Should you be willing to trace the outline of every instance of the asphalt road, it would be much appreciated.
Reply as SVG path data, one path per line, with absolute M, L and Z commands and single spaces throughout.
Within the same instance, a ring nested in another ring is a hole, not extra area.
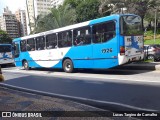
M 102 70 L 100 75 L 93 72 L 90 74 L 83 73 L 67 74 L 58 71 L 57 74 L 48 74 L 54 71 L 39 70 L 37 71 L 32 70 L 31 73 L 27 71 L 23 70 L 5 71 L 3 71 L 5 78 L 5 82 L 2 83 L 5 84 L 20 87 L 24 89 L 25 88 L 28 90 L 34 90 L 34 92 L 43 92 L 43 94 L 47 94 L 52 96 L 58 96 L 61 98 L 71 99 L 76 100 L 93 105 L 97 104 L 97 106 L 101 108 L 105 108 L 113 111 L 118 110 L 124 111 L 127 110 L 145 110 L 149 111 L 153 110 L 160 111 L 160 96 L 159 92 L 160 90 L 160 86 L 159 79 L 155 82 L 148 82 L 142 81 L 138 82 L 136 81 L 123 80 L 122 78 L 116 79 L 109 79 L 105 73 L 105 76 Z M 112 76 L 117 74 L 121 76 L 125 76 L 124 72 L 127 76 L 126 72 L 114 71 L 114 75 L 111 71 Z M 143 75 L 148 73 L 147 72 L 136 73 L 138 72 L 136 70 L 134 74 L 131 70 L 131 75 L 136 77 L 139 73 Z M 153 77 L 158 76 L 159 73 L 153 73 Z M 60 76 L 59 74 L 65 74 L 65 75 Z M 98 75 L 100 77 L 94 77 Z M 129 70 L 127 73 L 129 74 Z M 47 74 L 41 74 L 46 73 Z

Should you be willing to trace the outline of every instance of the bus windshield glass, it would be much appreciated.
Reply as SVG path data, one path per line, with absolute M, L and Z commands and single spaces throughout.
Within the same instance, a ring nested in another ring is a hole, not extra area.
M 120 20 L 121 26 L 121 34 L 124 35 L 139 35 L 143 34 L 142 25 L 142 21 L 140 17 L 138 16 L 133 16 L 129 15 L 127 16 L 122 16 Z
M 9 45 L 3 45 L 5 46 L 0 46 L 0 53 L 7 52 L 11 52 L 11 46 Z

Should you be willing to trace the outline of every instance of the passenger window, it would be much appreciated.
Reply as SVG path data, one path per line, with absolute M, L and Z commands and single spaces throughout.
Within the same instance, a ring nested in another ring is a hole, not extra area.
M 28 51 L 34 51 L 35 49 L 35 42 L 34 38 L 29 39 L 27 41 L 27 46 L 26 44 L 27 50 Z
M 102 43 L 107 41 L 115 37 L 115 22 L 113 21 L 109 22 L 107 22 L 99 24 L 97 24 L 92 27 L 93 35 L 93 43 Z
M 40 36 L 42 37 L 38 37 L 34 40 L 36 40 L 36 50 L 44 50 L 45 46 L 45 40 L 44 36 Z
M 46 35 L 46 48 L 49 49 L 53 49 L 57 47 L 57 35 L 55 33 L 53 34 Z
M 22 40 L 20 43 L 20 46 L 21 52 L 25 52 L 26 50 L 26 40 Z
M 61 47 L 59 48 L 64 47 L 68 47 L 72 46 L 72 31 L 66 31 L 58 33 L 58 47 Z
M 75 29 L 73 31 L 73 43 L 75 46 L 82 45 L 91 44 L 91 30 L 90 26 L 86 26 L 81 28 Z

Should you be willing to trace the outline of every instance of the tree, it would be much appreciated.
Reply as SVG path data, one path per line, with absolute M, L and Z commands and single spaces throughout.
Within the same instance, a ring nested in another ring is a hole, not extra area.
M 157 7 L 155 8 L 151 8 L 153 9 L 148 10 L 145 16 L 145 21 L 146 19 L 149 23 L 148 28 L 151 29 L 152 27 L 151 23 L 155 23 L 155 13 L 157 17 L 156 16 L 157 20 L 156 19 L 157 23 L 159 22 L 160 14 L 160 7 L 155 6 Z M 160 24 L 157 24 L 159 28 Z
M 108 6 L 110 5 L 111 12 L 114 13 L 123 13 L 123 8 L 126 8 L 126 12 L 129 13 L 136 14 L 140 16 L 141 16 L 142 20 L 143 23 L 143 21 L 145 16 L 149 10 L 154 9 L 158 6 L 160 5 L 160 1 L 158 0 L 101 0 L 101 7 L 103 3 L 104 4 L 106 4 L 102 6 L 108 5 Z
M 45 29 L 44 25 L 46 21 L 45 20 L 43 15 L 38 15 L 36 19 L 35 20 L 35 24 L 33 24 L 34 26 L 34 30 L 30 33 L 37 33 L 45 31 Z
M 71 7 L 69 8 L 76 9 L 77 6 L 79 6 L 77 5 L 83 1 L 84 0 L 65 0 L 63 4 L 64 5 L 69 5 Z
M 53 18 L 54 24 L 54 28 L 57 28 L 62 27 L 76 23 L 76 14 L 75 9 L 70 8 L 70 6 L 68 5 L 61 5 L 63 6 L 59 6 L 56 10 L 56 8 L 52 8 L 51 11 L 51 15 Z
M 105 12 L 116 13 L 123 13 L 123 8 L 125 8 L 127 6 L 128 2 L 127 0 L 100 0 L 100 4 L 99 9 L 100 14 L 104 14 Z
M 78 22 L 82 22 L 87 21 L 93 19 L 95 19 L 101 16 L 98 11 L 99 9 L 98 10 L 100 3 L 98 0 L 82 0 L 84 1 L 80 2 L 76 8 L 77 20 Z
M 8 32 L 6 32 L 2 30 L 0 30 L 0 41 L 1 45 L 3 43 L 10 43 L 11 45 L 12 41 L 12 40 L 7 33 Z
M 149 11 L 155 9 L 158 5 L 159 7 L 160 3 L 158 0 L 157 1 L 155 0 L 137 0 L 131 4 L 133 5 L 132 6 L 128 6 L 128 8 L 127 8 L 130 13 L 133 13 L 138 15 L 141 16 L 142 20 L 142 24 L 143 22 L 143 21 L 146 15 Z
M 42 32 L 49 30 L 55 29 L 61 27 L 62 27 L 76 23 L 76 16 L 75 9 L 70 8 L 70 6 L 68 5 L 61 5 L 63 6 L 59 6 L 58 8 L 53 7 L 52 9 L 51 7 L 50 13 L 44 16 L 42 15 L 37 16 L 36 20 L 35 21 L 35 28 L 33 33 L 37 33 Z
M 98 10 L 99 10 L 100 1 L 98 0 L 65 0 L 64 3 L 65 4 L 67 4 L 71 7 L 69 8 L 75 9 L 76 13 L 77 19 L 76 19 L 78 23 L 81 22 L 87 21 L 93 19 L 95 19 L 102 16 L 101 13 L 100 15 Z

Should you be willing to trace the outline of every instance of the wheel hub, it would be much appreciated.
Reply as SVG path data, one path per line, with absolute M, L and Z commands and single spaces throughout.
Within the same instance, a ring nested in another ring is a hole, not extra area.
M 69 71 L 71 67 L 71 66 L 68 62 L 66 65 L 66 70 Z

